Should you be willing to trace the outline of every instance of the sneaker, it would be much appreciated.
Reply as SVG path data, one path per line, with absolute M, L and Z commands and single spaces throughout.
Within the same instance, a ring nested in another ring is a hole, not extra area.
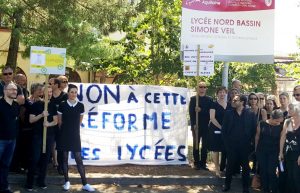
M 96 190 L 89 184 L 87 184 L 83 186 L 82 189 L 83 190 L 90 192 L 94 192 Z
M 69 181 L 65 182 L 65 184 L 63 185 L 63 189 L 66 191 L 68 191 L 70 188 L 70 182 Z
M 39 184 L 39 187 L 44 190 L 47 189 L 47 185 L 43 183 L 44 184 Z
M 25 189 L 30 192 L 34 191 L 33 190 L 33 186 L 31 185 L 25 185 Z

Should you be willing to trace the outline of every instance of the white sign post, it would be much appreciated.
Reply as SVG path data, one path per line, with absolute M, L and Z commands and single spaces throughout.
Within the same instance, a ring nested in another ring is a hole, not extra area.
M 183 72 L 185 76 L 210 76 L 214 74 L 214 58 L 213 45 L 191 45 L 185 44 L 187 45 L 182 45 L 182 56 L 184 67 Z
M 44 110 L 47 111 L 48 109 L 48 85 L 49 75 L 52 74 L 56 74 L 60 75 L 65 74 L 66 60 L 66 49 L 64 48 L 59 48 L 43 47 L 33 46 L 31 47 L 30 56 L 30 73 L 35 74 L 42 74 L 46 75 L 44 95 Z M 46 145 L 47 127 L 44 127 L 43 132 L 43 153 L 46 153 Z M 44 117 L 44 122 L 46 122 L 48 117 Z

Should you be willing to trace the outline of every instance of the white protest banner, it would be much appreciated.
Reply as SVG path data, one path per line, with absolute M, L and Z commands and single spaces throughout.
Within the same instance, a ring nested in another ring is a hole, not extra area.
M 187 139 L 188 128 L 187 123 L 187 109 L 189 101 L 188 92 L 187 88 L 137 85 L 116 85 L 94 84 L 81 84 L 75 83 L 78 87 L 78 100 L 84 104 L 85 108 L 85 113 L 81 127 L 81 134 L 82 154 L 85 165 L 106 165 L 129 164 L 161 165 L 174 164 L 188 164 L 187 153 L 188 152 Z M 70 164 L 76 163 L 71 155 Z
M 35 46 L 31 46 L 30 57 L 30 73 L 47 74 L 56 74 L 60 75 L 65 74 L 66 60 L 66 49 L 64 48 L 43 47 Z
M 198 66 L 197 62 L 198 58 L 198 47 L 197 45 L 182 45 L 181 49 L 182 53 L 183 65 L 183 72 L 184 76 L 210 76 L 214 74 L 214 58 L 213 45 L 201 45 L 199 46 L 200 48 L 199 53 L 200 55 L 199 68 L 197 72 L 197 66 Z M 199 71 L 199 74 L 196 73 Z
M 275 0 L 257 0 L 255 1 L 243 0 L 182 0 L 182 19 L 181 44 L 199 44 L 214 45 L 215 61 L 235 62 L 246 62 L 269 63 L 274 63 L 274 16 Z

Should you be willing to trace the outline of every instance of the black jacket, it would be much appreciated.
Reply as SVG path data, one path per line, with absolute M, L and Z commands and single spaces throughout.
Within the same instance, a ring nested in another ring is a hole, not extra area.
M 222 126 L 222 133 L 225 145 L 227 146 L 230 144 L 232 145 L 238 141 L 241 142 L 246 145 L 251 145 L 254 141 L 256 130 L 257 123 L 255 114 L 248 109 L 244 108 L 241 115 L 241 125 L 240 125 L 243 138 L 244 139 L 235 139 L 235 138 L 231 136 L 233 135 L 232 131 L 235 126 L 238 126 L 234 124 L 238 124 L 236 120 L 235 121 L 236 113 L 237 113 L 235 109 L 229 110 L 225 112 L 224 118 Z
M 199 96 L 199 106 L 201 109 L 202 110 L 198 113 L 199 123 L 198 125 L 200 129 L 207 129 L 210 118 L 209 111 L 212 105 L 213 101 L 211 97 L 207 96 Z M 194 97 L 191 97 L 189 105 L 189 112 L 191 124 L 192 128 L 196 123 L 196 114 L 195 110 L 196 104 L 196 96 L 192 96 Z

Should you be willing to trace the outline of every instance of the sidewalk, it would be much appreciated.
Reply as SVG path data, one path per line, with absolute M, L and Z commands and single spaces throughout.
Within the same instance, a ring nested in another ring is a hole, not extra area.
M 212 171 L 195 170 L 188 166 L 142 166 L 130 165 L 128 166 L 93 167 L 89 166 L 86 167 L 87 172 L 88 182 L 96 188 L 98 192 L 107 192 L 111 193 L 116 192 L 138 192 L 136 193 L 145 192 L 157 193 L 166 192 L 186 193 L 207 192 L 221 192 L 221 188 L 224 182 L 224 178 L 217 178 Z M 47 181 L 49 188 L 46 190 L 42 190 L 37 188 L 33 191 L 46 193 L 55 192 L 63 192 L 61 186 L 64 182 L 63 176 L 57 175 L 53 169 L 47 177 Z M 9 179 L 12 189 L 17 193 L 27 192 L 23 187 L 26 177 L 24 174 L 10 174 Z M 80 177 L 75 168 L 71 166 L 70 173 L 70 181 L 72 185 L 72 189 L 68 192 L 78 192 L 81 188 L 81 182 Z M 233 193 L 242 192 L 240 176 L 233 179 L 232 188 L 231 192 Z M 158 168 L 159 172 L 152 170 Z M 157 175 L 153 174 L 153 172 L 160 173 Z M 106 172 L 104 174 L 102 170 Z

